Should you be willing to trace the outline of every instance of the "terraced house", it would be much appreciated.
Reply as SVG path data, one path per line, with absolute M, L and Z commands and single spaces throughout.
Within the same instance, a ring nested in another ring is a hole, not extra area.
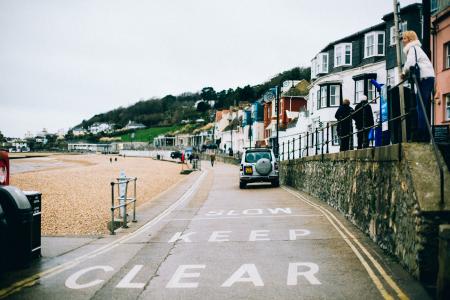
M 326 131 L 324 136 L 316 133 L 316 129 L 324 128 L 328 124 L 330 128 L 328 132 L 329 152 L 337 152 L 339 148 L 339 140 L 337 136 L 335 114 L 343 99 L 350 99 L 352 108 L 361 101 L 361 96 L 366 95 L 369 101 L 374 100 L 373 104 L 371 104 L 375 122 L 379 119 L 379 101 L 377 101 L 378 93 L 371 83 L 372 78 L 380 83 L 392 86 L 397 83 L 398 70 L 395 66 L 396 61 L 394 28 L 393 21 L 393 13 L 383 16 L 380 23 L 332 42 L 319 51 L 311 61 L 311 83 L 308 97 L 307 112 L 300 115 L 295 129 L 286 132 L 285 139 L 289 139 L 291 136 L 308 135 L 309 155 L 321 150 L 322 140 L 327 140 Z M 401 13 L 401 30 L 414 30 L 422 37 L 422 4 L 413 4 L 402 8 Z M 355 138 L 353 144 L 357 143 Z

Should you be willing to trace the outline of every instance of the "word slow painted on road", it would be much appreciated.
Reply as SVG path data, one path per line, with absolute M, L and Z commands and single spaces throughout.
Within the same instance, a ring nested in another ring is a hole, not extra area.
M 270 230 L 250 230 L 248 237 L 248 241 L 252 242 L 255 241 L 270 241 Z M 209 237 L 207 241 L 210 242 L 229 242 L 233 232 L 231 231 L 213 231 Z M 179 241 L 189 243 L 193 241 L 192 239 L 196 236 L 197 232 L 186 232 L 188 233 L 180 232 L 176 232 L 168 241 L 168 243 L 173 243 Z M 297 240 L 298 237 L 302 237 L 310 235 L 312 231 L 305 229 L 288 229 L 287 235 L 288 239 L 292 241 Z
M 293 213 L 292 212 L 291 208 L 264 208 L 266 209 L 258 208 L 250 208 L 252 209 L 238 210 L 220 210 L 210 211 L 204 214 L 208 217 L 225 216 L 242 216 L 263 215 L 271 215 L 284 214 L 288 215 Z
M 74 273 L 67 278 L 65 282 L 65 286 L 70 289 L 80 290 L 93 287 L 103 283 L 106 280 L 101 278 L 105 276 L 105 273 L 109 273 L 114 271 L 113 267 L 106 265 L 100 265 L 82 269 Z M 180 265 L 176 270 L 164 288 L 175 289 L 198 288 L 201 284 L 201 271 L 208 267 L 203 264 L 198 264 L 194 265 Z M 287 267 L 286 286 L 295 286 L 299 284 L 322 285 L 316 274 L 319 272 L 319 266 L 311 262 L 290 262 Z M 247 283 L 256 287 L 260 287 L 264 286 L 264 281 L 255 264 L 242 264 L 232 274 L 228 275 L 222 283 L 218 283 L 220 287 L 225 288 L 231 287 L 236 283 Z M 135 278 L 145 265 L 134 265 L 132 269 L 122 278 L 115 288 L 138 289 L 144 289 L 146 282 L 134 282 Z M 95 273 L 94 279 L 87 281 L 84 277 L 92 278 L 92 276 L 87 276 L 88 273 Z M 270 276 L 267 276 L 269 281 L 274 279 Z M 149 274 L 149 280 L 152 274 Z

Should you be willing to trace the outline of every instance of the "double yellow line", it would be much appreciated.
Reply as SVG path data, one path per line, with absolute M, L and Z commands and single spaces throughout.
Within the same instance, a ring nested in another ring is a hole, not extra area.
M 403 292 L 378 262 L 370 253 L 348 229 L 326 208 L 320 205 L 314 203 L 295 191 L 289 188 L 283 187 L 286 191 L 295 196 L 307 204 L 322 212 L 323 214 L 337 231 L 352 250 L 366 270 L 369 276 L 384 299 L 395 299 L 385 287 L 379 277 L 375 274 L 375 270 L 370 266 L 364 255 L 366 256 L 387 284 L 395 293 L 398 298 L 404 300 L 409 299 L 407 295 Z

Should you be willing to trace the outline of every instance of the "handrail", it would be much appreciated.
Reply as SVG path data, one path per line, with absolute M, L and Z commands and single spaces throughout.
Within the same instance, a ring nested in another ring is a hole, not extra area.
M 111 182 L 111 217 L 110 234 L 113 235 L 115 234 L 115 220 L 114 211 L 123 207 L 124 208 L 123 213 L 123 221 L 122 228 L 128 228 L 127 211 L 127 206 L 133 202 L 133 217 L 132 222 L 137 222 L 136 217 L 136 200 L 137 202 L 136 193 L 137 190 L 136 185 L 137 181 L 137 177 L 127 177 L 125 178 L 117 178 Z M 134 182 L 134 197 L 128 197 L 128 185 L 130 182 Z M 125 192 L 122 198 L 119 190 L 120 184 L 125 184 Z M 117 193 L 120 197 L 115 198 L 114 188 L 117 184 Z M 119 203 L 119 205 L 115 205 L 115 200 L 119 201 Z M 124 203 L 120 203 L 122 201 Z

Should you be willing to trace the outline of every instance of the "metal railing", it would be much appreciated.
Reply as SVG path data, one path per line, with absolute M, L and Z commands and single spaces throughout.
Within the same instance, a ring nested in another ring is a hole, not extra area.
M 282 136 L 281 139 L 286 140 L 281 143 L 280 160 L 289 160 L 299 158 L 306 156 L 321 154 L 323 159 L 323 153 L 329 153 L 330 149 L 330 141 L 334 147 L 334 137 L 332 132 L 330 140 L 330 132 L 334 126 L 338 126 L 346 121 L 351 122 L 355 115 L 369 105 L 376 102 L 382 96 L 380 95 L 362 105 L 347 116 L 335 122 L 329 122 L 324 126 L 315 129 L 311 132 L 309 131 Z M 407 81 L 411 81 L 416 85 L 419 102 L 424 113 L 428 132 L 430 136 L 430 142 L 432 145 L 439 170 L 440 182 L 441 204 L 444 205 L 444 169 L 438 153 L 438 149 L 433 137 L 431 125 L 427 116 L 420 89 L 417 79 L 413 73 L 412 78 L 406 78 L 402 80 L 397 84 L 389 88 L 388 91 L 391 91 Z M 380 120 L 371 126 L 364 126 L 364 119 L 363 122 L 363 128 L 353 132 L 353 125 L 351 125 L 351 129 L 349 134 L 343 136 L 339 136 L 339 143 L 344 139 L 349 139 L 349 150 L 352 150 L 354 146 L 354 135 L 363 134 L 368 134 L 371 129 L 374 135 L 371 146 L 369 141 L 369 147 L 373 147 L 375 143 L 375 133 L 376 129 L 381 127 L 383 122 L 388 122 L 388 127 L 391 128 L 392 122 L 406 118 L 417 108 L 411 106 L 409 111 L 402 115 L 399 115 L 382 121 L 380 116 Z M 415 94 L 411 92 L 411 98 L 415 98 Z M 414 91 L 413 85 L 410 90 Z M 364 110 L 362 114 L 364 118 Z
M 111 182 L 111 215 L 110 234 L 113 235 L 115 234 L 115 210 L 120 208 L 120 213 L 122 216 L 122 228 L 128 228 L 128 223 L 127 206 L 132 203 L 133 205 L 133 217 L 132 222 L 137 222 L 136 217 L 136 187 L 137 177 L 127 177 L 125 178 L 117 178 Z M 130 181 L 134 183 L 133 189 L 134 193 L 133 197 L 128 197 L 128 188 Z M 115 188 L 117 185 L 117 193 L 118 197 L 115 196 Z M 121 187 L 124 188 L 123 193 L 120 192 Z M 118 201 L 118 205 L 114 205 L 116 200 Z

